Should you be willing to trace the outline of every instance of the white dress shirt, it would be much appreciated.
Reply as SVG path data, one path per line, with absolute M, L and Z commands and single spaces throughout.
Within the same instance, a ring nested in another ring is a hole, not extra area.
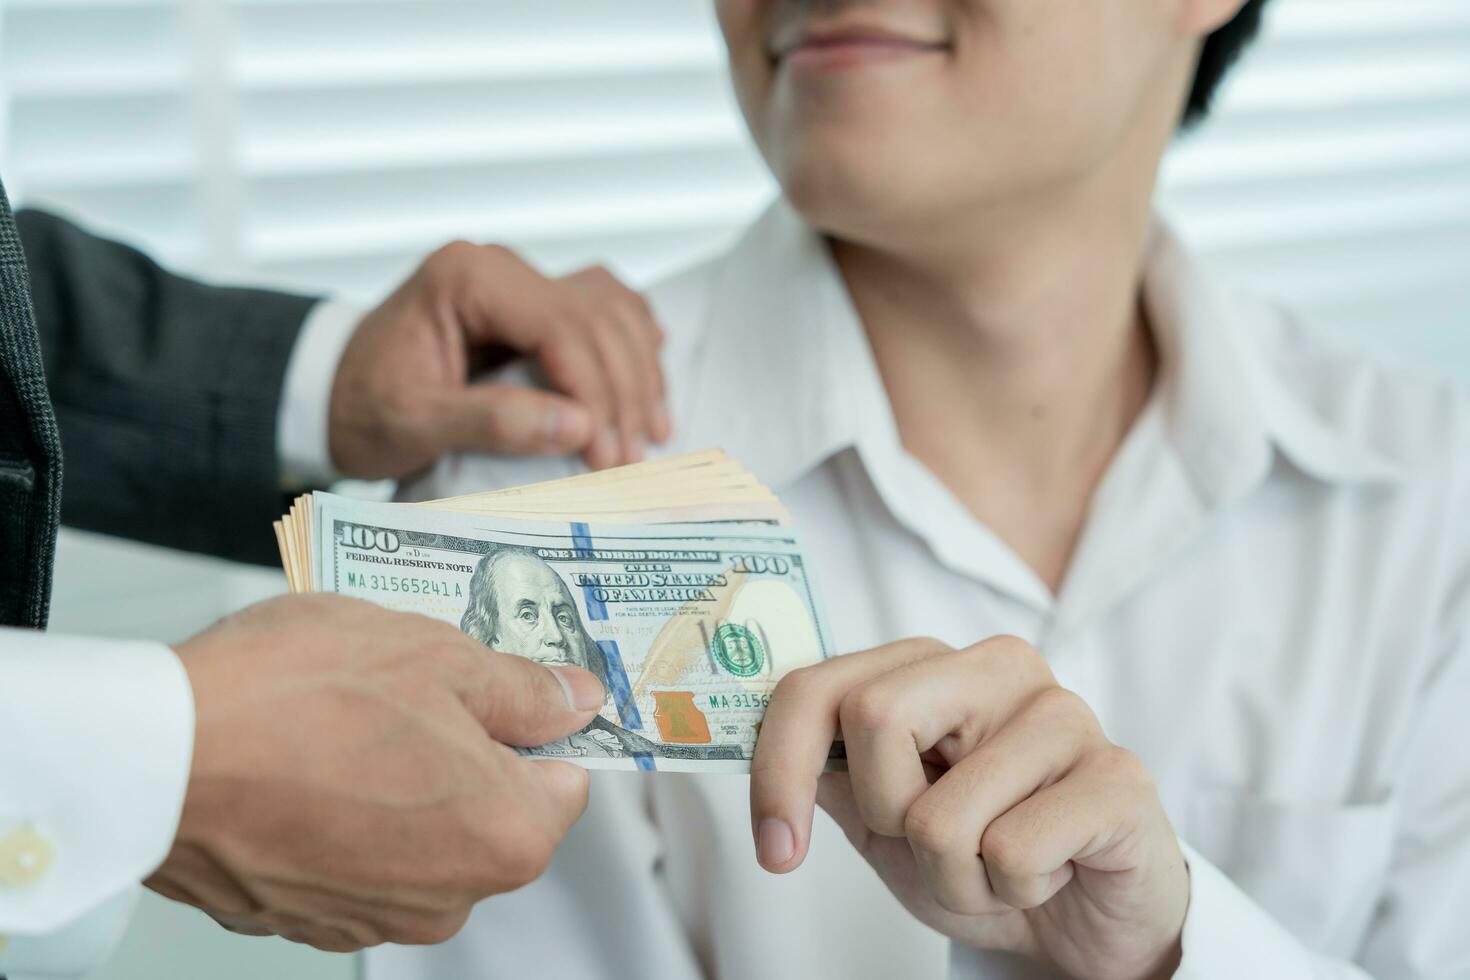
M 1061 682 L 1086 698 L 1112 740 L 1136 752 L 1152 771 L 1192 869 L 1180 977 L 1470 977 L 1470 664 L 1464 632 L 1470 608 L 1470 417 L 1459 391 L 1439 379 L 1383 365 L 1303 331 L 1287 315 L 1216 284 L 1162 227 L 1150 247 L 1144 293 L 1162 364 L 1155 392 L 1103 478 L 1063 587 L 1057 594 L 904 449 L 861 325 L 823 244 L 779 203 L 728 253 L 654 288 L 650 299 L 670 338 L 665 357 L 677 438 L 669 452 L 721 445 L 782 494 L 819 578 L 837 648 L 851 651 L 918 634 L 964 645 L 1001 632 L 1024 636 L 1044 653 Z M 368 980 L 552 977 L 754 980 L 817 977 L 1033 977 L 1049 973 L 1017 958 L 954 948 L 904 912 L 822 813 L 806 866 L 786 877 L 769 876 L 754 863 L 745 777 L 594 773 L 590 807 L 539 882 L 480 904 L 461 935 L 437 948 L 382 947 L 367 954 Z M 557 476 L 573 464 L 484 457 L 446 458 L 406 495 L 436 497 Z
M 78 976 L 100 964 L 121 937 L 137 897 L 138 883 L 163 861 L 174 837 L 184 797 L 193 745 L 194 707 L 186 672 L 172 650 L 164 644 L 66 636 L 0 628 L 0 974 L 16 980 L 26 976 Z M 340 355 L 358 320 L 355 309 L 329 301 L 312 308 L 292 349 L 278 419 L 278 442 L 283 472 L 314 480 L 330 478 L 326 410 Z

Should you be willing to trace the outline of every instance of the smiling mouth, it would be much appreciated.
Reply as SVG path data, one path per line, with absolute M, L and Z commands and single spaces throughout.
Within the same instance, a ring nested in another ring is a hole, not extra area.
M 774 64 L 800 69 L 833 69 L 863 67 L 870 64 L 917 56 L 930 55 L 949 51 L 949 45 L 941 42 L 929 42 L 876 30 L 852 29 L 846 30 L 805 33 L 789 42 L 774 46 L 772 57 Z

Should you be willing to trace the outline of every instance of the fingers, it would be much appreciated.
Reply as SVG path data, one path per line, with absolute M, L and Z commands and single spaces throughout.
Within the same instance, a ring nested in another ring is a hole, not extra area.
M 314 916 L 291 912 L 263 912 L 256 918 L 225 915 L 206 909 L 206 913 L 228 931 L 251 937 L 278 936 L 288 941 L 313 947 L 327 952 L 350 953 L 381 944 L 389 938 L 381 927 L 370 923 L 367 918 L 336 914 Z
M 598 469 L 619 465 L 622 461 L 621 436 L 614 424 L 616 416 L 613 389 L 603 364 L 601 351 L 597 345 L 589 342 L 585 329 L 566 328 L 543 343 L 537 350 L 540 365 L 552 387 L 576 400 L 587 408 L 590 415 L 591 435 L 584 454 L 590 467 Z
M 284 926 L 275 934 L 288 941 L 309 946 L 325 952 L 338 953 L 350 953 L 359 951 L 368 945 L 355 938 L 351 932 L 335 926 L 309 923 L 291 926 Z
M 822 771 L 833 732 L 842 731 L 856 806 L 870 831 L 889 836 L 904 836 L 907 810 L 929 785 L 922 756 L 933 748 L 949 762 L 961 757 L 1037 692 L 1055 683 L 1048 667 L 1030 645 L 1011 637 L 997 637 L 958 652 L 934 640 L 905 641 L 862 654 L 841 657 L 790 675 L 779 684 L 763 722 L 752 767 L 752 810 L 759 860 L 768 870 L 787 871 L 801 864 L 809 834 L 816 775 Z
M 611 393 L 612 412 L 609 425 L 617 440 L 617 451 L 620 462 L 627 463 L 641 461 L 647 424 L 643 403 L 649 380 L 641 376 L 636 350 L 629 342 L 627 331 L 617 319 L 610 328 L 593 332 L 591 338 L 598 348 L 604 373 Z
M 562 738 L 585 727 L 603 704 L 605 693 L 599 680 L 594 674 L 576 667 L 549 668 L 525 658 L 480 650 L 475 673 L 461 680 L 460 695 L 467 707 L 489 735 L 498 742 L 513 746 L 535 746 Z
M 814 666 L 791 672 L 778 684 L 764 718 L 752 761 L 751 813 L 758 860 L 769 872 L 784 873 L 801 865 L 809 844 L 817 786 L 839 728 L 839 708 L 848 689 L 905 663 L 932 656 L 948 647 L 932 639 L 902 641 L 864 653 L 838 657 Z
M 603 401 L 599 433 L 588 453 L 590 465 L 595 467 L 639 461 L 646 441 L 660 443 L 668 439 L 670 427 L 665 401 L 665 385 L 658 353 L 664 339 L 643 297 L 624 286 L 605 268 L 592 266 L 558 281 L 581 296 L 583 314 L 561 343 L 577 343 L 596 351 Z M 555 385 L 558 373 L 545 351 L 542 364 Z
M 888 838 L 877 835 L 866 825 L 858 808 L 853 792 L 849 772 L 825 772 L 818 778 L 817 803 L 833 820 L 843 832 L 850 844 L 861 854 L 871 860 L 877 848 L 883 848 L 890 844 L 898 844 L 907 857 L 907 842 L 898 838 Z
M 636 462 L 642 458 L 644 440 L 650 433 L 645 402 L 650 387 L 662 382 L 648 373 L 648 361 L 641 349 L 648 345 L 631 322 L 629 293 L 606 269 L 591 266 L 563 279 L 571 288 L 586 291 L 606 321 L 583 331 L 583 341 L 596 349 L 609 398 L 602 444 L 598 446 L 598 457 L 612 458 L 619 463 Z M 656 351 L 653 368 L 657 376 Z
M 245 920 L 259 905 L 257 899 L 227 867 L 205 847 L 175 842 L 164 866 L 146 880 L 146 885 L 167 898 L 208 911 Z
M 548 279 L 509 248 L 456 241 L 436 251 L 394 294 L 362 320 L 345 350 L 332 385 L 329 433 L 334 462 L 347 472 L 366 477 L 400 477 L 431 463 L 445 450 L 533 453 L 582 452 L 594 468 L 614 466 L 640 459 L 647 444 L 666 441 L 670 428 L 658 351 L 663 339 L 646 302 L 604 269 L 593 268 L 559 279 Z M 517 354 L 534 361 L 554 391 L 540 399 L 508 387 L 473 387 L 475 365 L 501 365 Z
M 568 762 L 522 757 L 504 746 L 488 744 L 485 759 L 486 795 L 482 798 L 477 822 L 483 826 L 473 847 L 461 850 L 455 857 L 470 888 L 463 897 L 473 901 L 522 887 L 544 874 L 565 835 L 586 810 L 590 783 L 589 772 Z
M 541 823 L 558 843 L 586 810 L 590 785 L 590 775 L 588 771 L 571 763 L 553 760 L 528 759 L 525 763 L 533 781 L 538 784 L 548 804 Z
M 1146 770 L 1131 754 L 1114 746 L 1108 751 L 1092 755 L 1064 779 L 1033 794 L 991 822 L 981 840 L 980 853 L 992 891 L 1012 908 L 1027 909 L 1042 905 L 1072 878 L 1078 865 L 1110 871 L 1139 867 L 1139 855 L 1133 852 L 1139 815 L 1155 813 L 1153 783 Z
M 660 443 L 668 439 L 670 427 L 664 401 L 664 382 L 658 356 L 663 337 L 645 301 L 602 267 L 591 267 L 558 279 L 548 279 L 508 248 L 458 243 L 441 250 L 429 261 L 437 267 L 429 282 L 443 284 L 468 346 L 503 346 L 535 358 L 555 390 L 579 402 L 590 415 L 590 434 L 578 441 L 592 467 L 600 468 L 638 461 L 648 442 Z
M 640 388 L 642 414 L 648 436 L 655 444 L 667 441 L 672 436 L 672 426 L 666 406 L 666 387 L 660 360 L 660 353 L 664 340 L 663 330 L 657 325 L 651 309 L 641 295 L 629 291 L 628 299 L 620 308 L 619 323 L 623 329 L 628 349 L 633 352 L 637 372 L 642 381 Z
M 950 915 L 969 917 L 1035 908 L 1050 900 L 1083 869 L 1124 873 L 1151 866 L 1166 875 L 1179 860 L 1158 842 L 1173 840 L 1148 772 L 1134 756 L 1108 742 L 1090 708 L 1079 696 L 1058 686 L 1039 654 L 1017 639 L 999 638 L 959 651 L 892 648 L 803 671 L 785 693 L 779 687 L 756 749 L 764 781 L 775 781 L 801 816 L 803 783 L 811 780 L 814 719 L 838 715 L 850 770 L 844 782 L 823 781 L 819 798 L 853 843 L 892 882 L 904 878 L 890 844 L 901 844 L 926 898 Z M 753 778 L 753 815 L 768 825 L 783 804 L 771 805 L 770 789 Z M 789 870 L 800 858 L 771 862 L 764 853 L 761 861 L 776 870 Z M 794 759 L 779 759 L 780 746 L 800 748 Z M 758 840 L 764 845 L 776 837 L 757 823 Z M 946 771 L 926 766 L 938 757 L 949 765 Z
M 905 832 L 922 878 L 939 904 L 952 913 L 964 915 L 989 914 L 1007 906 L 1029 908 L 1013 901 L 1023 894 L 1010 890 L 995 891 L 981 858 L 982 838 L 994 822 L 1042 789 L 1063 778 L 1081 758 L 1099 735 L 1094 717 L 1077 696 L 1056 686 L 1029 701 L 1003 728 L 964 757 L 913 802 L 904 819 Z M 1048 873 L 1067 863 L 1068 853 Z
M 1003 637 L 957 651 L 948 651 L 898 667 L 853 688 L 842 698 L 839 713 L 856 802 L 869 829 L 886 836 L 905 837 L 909 808 L 930 786 L 921 756 L 934 748 L 948 763 L 957 760 L 1006 722 L 1020 706 L 1055 682 L 1042 659 L 1023 643 Z
M 204 911 L 219 925 L 228 931 L 241 935 L 256 937 L 262 937 L 274 935 L 271 931 L 253 923 L 245 918 L 212 911 L 205 909 Z M 172 898 L 171 894 L 165 896 Z
M 547 454 L 559 455 L 586 449 L 593 436 L 593 416 L 586 406 L 568 397 L 523 386 L 507 384 L 478 384 L 444 394 L 433 431 L 443 442 L 443 449 L 524 455 Z

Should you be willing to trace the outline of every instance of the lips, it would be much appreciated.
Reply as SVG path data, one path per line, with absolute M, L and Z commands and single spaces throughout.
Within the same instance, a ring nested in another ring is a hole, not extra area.
M 948 49 L 946 44 L 895 33 L 879 28 L 854 27 L 834 29 L 804 29 L 786 38 L 779 37 L 772 47 L 772 57 L 777 64 L 795 68 L 829 68 L 858 67 L 871 63 L 937 53 Z

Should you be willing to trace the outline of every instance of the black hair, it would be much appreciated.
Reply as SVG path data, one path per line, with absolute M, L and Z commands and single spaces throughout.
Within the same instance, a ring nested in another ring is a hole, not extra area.
M 1193 83 L 1183 117 L 1182 127 L 1187 128 L 1197 123 L 1207 115 L 1214 95 L 1221 81 L 1245 49 L 1258 33 L 1266 0 L 1248 0 L 1231 20 L 1211 33 L 1204 43 Z

